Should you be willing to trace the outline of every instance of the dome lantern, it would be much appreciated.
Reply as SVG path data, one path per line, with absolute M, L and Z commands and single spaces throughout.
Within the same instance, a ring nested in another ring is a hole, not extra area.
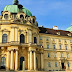
M 19 1 L 17 0 L 13 0 L 13 5 L 18 5 L 19 3 Z

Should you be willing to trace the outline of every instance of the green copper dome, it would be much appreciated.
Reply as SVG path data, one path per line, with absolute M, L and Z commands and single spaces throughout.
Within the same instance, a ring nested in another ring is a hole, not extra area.
M 29 10 L 25 8 L 21 5 L 19 4 L 18 0 L 14 0 L 13 3 L 13 5 L 9 5 L 5 6 L 4 10 L 2 11 L 8 11 L 12 13 L 24 12 L 26 15 L 31 16 L 32 16 L 32 14 Z
M 71 22 L 71 26 L 66 29 L 66 31 L 68 31 L 72 32 L 72 24 Z

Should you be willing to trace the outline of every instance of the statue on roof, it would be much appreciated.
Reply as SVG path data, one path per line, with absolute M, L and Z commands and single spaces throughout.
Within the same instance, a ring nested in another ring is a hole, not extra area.
M 19 3 L 19 1 L 17 0 L 13 0 L 13 5 L 18 5 Z

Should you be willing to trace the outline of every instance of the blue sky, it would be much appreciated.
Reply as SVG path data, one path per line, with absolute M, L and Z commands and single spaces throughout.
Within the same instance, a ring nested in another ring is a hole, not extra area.
M 58 28 L 62 30 L 66 30 L 66 28 L 67 28 L 71 25 L 72 21 L 72 0 L 19 0 L 20 5 L 21 4 L 32 12 L 33 15 L 36 16 L 39 26 L 42 25 L 45 27 L 52 28 L 54 26 L 58 26 Z M 5 6 L 10 4 L 11 5 L 13 0 L 0 0 L 0 11 L 4 11 L 3 10 Z

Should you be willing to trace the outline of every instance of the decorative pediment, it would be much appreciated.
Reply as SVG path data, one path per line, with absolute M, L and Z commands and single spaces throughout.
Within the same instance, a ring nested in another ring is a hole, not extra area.
M 9 30 L 8 29 L 4 29 L 0 31 L 9 32 Z

